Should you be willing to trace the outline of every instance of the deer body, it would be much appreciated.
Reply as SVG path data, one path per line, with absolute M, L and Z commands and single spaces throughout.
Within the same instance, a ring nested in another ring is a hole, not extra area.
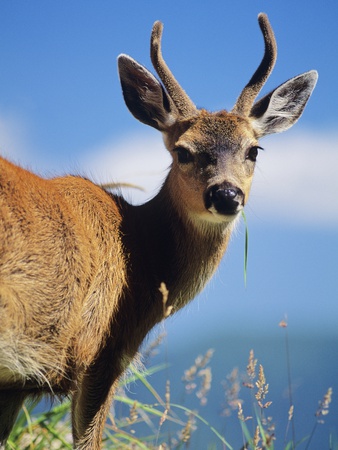
M 273 34 L 265 14 L 258 17 L 265 41 L 265 57 L 231 112 L 210 113 L 205 110 L 198 110 L 180 87 L 163 60 L 160 45 L 162 28 L 159 22 L 154 25 L 151 44 L 151 58 L 163 85 L 145 68 L 126 55 L 119 57 L 119 69 L 123 93 L 127 106 L 136 118 L 162 132 L 166 147 L 173 157 L 172 167 L 159 193 L 143 206 L 132 206 L 119 196 L 111 194 L 86 179 L 72 176 L 45 180 L 0 158 L 0 446 L 4 446 L 22 403 L 28 396 L 51 395 L 72 395 L 72 421 L 74 444 L 77 449 L 99 449 L 106 416 L 119 378 L 135 355 L 143 340 L 152 327 L 166 316 L 181 308 L 201 290 L 217 268 L 226 248 L 233 228 L 248 198 L 258 149 L 258 139 L 264 135 L 289 128 L 300 116 L 316 82 L 317 74 L 312 71 L 290 80 L 254 104 L 254 100 L 273 67 L 276 52 Z M 163 305 L 160 283 L 164 283 L 169 292 L 168 301 Z

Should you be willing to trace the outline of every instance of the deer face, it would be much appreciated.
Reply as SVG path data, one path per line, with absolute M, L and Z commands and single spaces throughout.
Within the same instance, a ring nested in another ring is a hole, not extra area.
M 176 128 L 181 129 L 181 133 L 163 133 L 165 143 L 173 158 L 171 182 L 174 189 L 185 209 L 193 217 L 213 222 L 229 222 L 235 219 L 242 210 L 248 198 L 258 149 L 258 144 L 253 130 L 248 120 L 224 111 L 217 113 L 209 113 L 202 109 L 196 118 L 186 122 Z

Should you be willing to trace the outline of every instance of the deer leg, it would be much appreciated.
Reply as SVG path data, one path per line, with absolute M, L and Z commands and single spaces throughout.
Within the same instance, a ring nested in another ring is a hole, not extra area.
M 109 392 L 99 396 L 96 389 L 92 391 L 88 388 L 84 391 L 79 392 L 73 399 L 72 418 L 73 433 L 74 445 L 77 450 L 99 450 L 101 447 L 102 436 L 106 420 L 115 390 L 115 384 L 110 388 Z
M 78 385 L 78 388 L 73 395 L 72 406 L 72 421 L 74 445 L 77 450 L 97 450 L 101 448 L 102 435 L 106 420 L 119 377 L 122 371 L 116 362 L 120 359 L 108 344 L 101 352 L 97 359 L 86 371 Z
M 26 394 L 19 391 L 0 391 L 0 449 L 5 449 L 5 445 L 24 401 L 26 396 Z

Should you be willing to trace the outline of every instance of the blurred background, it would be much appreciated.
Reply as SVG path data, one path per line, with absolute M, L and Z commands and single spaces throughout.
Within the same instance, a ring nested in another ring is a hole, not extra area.
M 238 421 L 220 416 L 225 400 L 222 382 L 235 365 L 245 371 L 250 348 L 264 367 L 273 403 L 269 411 L 276 423 L 276 448 L 282 448 L 287 419 L 289 401 L 285 391 L 288 385 L 285 340 L 285 330 L 277 326 L 282 319 L 287 320 L 297 441 L 311 432 L 318 403 L 329 387 L 334 387 L 330 413 L 318 428 L 309 448 L 318 449 L 330 448 L 330 435 L 337 446 L 338 414 L 338 124 L 338 4 L 336 0 L 296 2 L 289 0 L 274 2 L 264 0 L 160 2 L 64 0 L 35 0 L 28 2 L 13 0 L 0 2 L 0 152 L 9 159 L 44 176 L 72 173 L 90 177 L 97 182 L 130 182 L 144 187 L 146 192 L 130 191 L 124 193 L 133 203 L 142 202 L 154 195 L 165 177 L 170 161 L 158 132 L 139 123 L 131 116 L 124 104 L 117 74 L 116 57 L 121 53 L 128 54 L 152 70 L 149 55 L 149 39 L 153 21 L 160 20 L 164 23 L 163 54 L 170 68 L 195 103 L 210 110 L 230 109 L 263 56 L 263 41 L 256 17 L 262 11 L 267 13 L 275 32 L 279 52 L 276 66 L 264 89 L 266 93 L 293 76 L 311 69 L 319 71 L 318 84 L 300 121 L 288 133 L 263 139 L 250 200 L 246 210 L 249 232 L 249 254 L 246 286 L 244 282 L 244 225 L 240 226 L 216 275 L 202 294 L 186 308 L 154 332 L 167 332 L 157 359 L 171 363 L 163 378 L 172 378 L 172 394 L 178 401 L 185 396 L 181 376 L 198 354 L 214 347 L 215 351 L 212 362 L 213 388 L 207 405 L 200 411 L 216 428 L 225 433 L 227 440 L 237 449 L 242 443 Z M 202 428 L 197 430 L 192 448 L 203 448 L 214 439 Z M 154 384 L 164 387 L 164 380 L 153 379 Z

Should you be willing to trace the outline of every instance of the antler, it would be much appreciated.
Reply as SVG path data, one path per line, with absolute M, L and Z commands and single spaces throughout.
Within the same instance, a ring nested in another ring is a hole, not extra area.
M 156 21 L 153 26 L 151 37 L 151 59 L 154 67 L 169 95 L 182 117 L 190 117 L 196 114 L 197 108 L 179 84 L 173 75 L 162 57 L 161 46 L 161 40 L 163 29 L 163 25 L 160 21 Z
M 270 74 L 276 61 L 277 55 L 277 47 L 273 31 L 269 22 L 267 15 L 261 12 L 258 17 L 258 21 L 264 38 L 265 46 L 265 52 L 262 60 L 259 66 L 250 80 L 241 93 L 237 100 L 232 112 L 239 115 L 248 116 L 253 105 L 254 101 Z

